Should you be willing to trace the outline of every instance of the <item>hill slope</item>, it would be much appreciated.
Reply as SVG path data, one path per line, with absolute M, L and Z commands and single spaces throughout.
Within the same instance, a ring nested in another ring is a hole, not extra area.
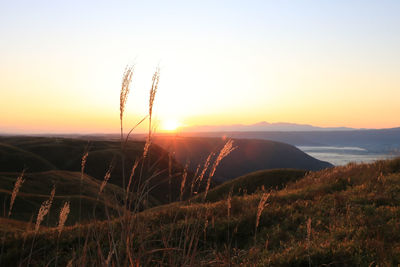
M 54 170 L 81 172 L 81 159 L 86 147 L 89 146 L 89 155 L 85 167 L 85 173 L 98 180 L 102 181 L 111 163 L 113 163 L 113 166 L 109 183 L 122 187 L 123 185 L 120 142 L 99 140 L 90 142 L 80 139 L 59 138 L 51 137 L 29 137 L 22 136 L 18 137 L 0 137 L 0 172 L 21 172 L 24 168 L 30 173 Z M 183 169 L 173 158 L 169 159 L 168 152 L 156 145 L 151 145 L 146 161 L 133 178 L 134 182 L 138 180 L 140 175 L 144 181 L 148 177 L 153 178 L 149 182 L 149 187 L 153 188 L 152 193 L 153 197 L 160 203 L 166 203 L 171 200 L 176 200 L 179 195 L 179 191 L 178 186 Z M 124 151 L 125 161 L 125 173 L 128 178 L 132 167 L 136 159 L 141 158 L 144 148 L 144 142 L 138 141 L 129 141 Z M 169 176 L 169 168 L 172 175 L 172 177 Z M 170 181 L 173 186 L 169 189 Z M 155 173 L 158 175 L 152 177 Z
M 229 180 L 248 173 L 260 170 L 268 169 L 287 168 L 309 170 L 319 170 L 333 166 L 329 163 L 315 159 L 293 146 L 287 144 L 265 140 L 234 139 L 234 144 L 237 148 L 220 163 L 216 173 L 216 179 L 223 181 Z M 175 157 L 181 164 L 185 164 L 186 161 L 190 161 L 190 168 L 194 171 L 200 163 L 204 162 L 207 157 L 211 152 L 215 152 L 223 146 L 225 140 L 218 138 L 200 138 L 178 137 L 157 137 L 154 142 L 167 150 L 173 153 Z
M 209 202 L 214 202 L 226 199 L 230 192 L 232 196 L 241 196 L 267 190 L 281 189 L 284 186 L 290 182 L 293 182 L 304 177 L 307 171 L 288 169 L 274 169 L 272 170 L 266 170 L 258 171 L 233 179 L 215 187 L 208 192 L 206 199 Z M 199 201 L 203 198 L 204 193 L 201 193 L 192 200 Z
M 135 226 L 131 233 L 133 239 L 127 251 L 125 240 L 117 244 L 117 249 L 110 259 L 113 263 L 129 261 L 128 257 L 141 265 L 166 265 L 173 266 L 192 265 L 199 266 L 203 265 L 286 266 L 376 266 L 397 266 L 400 262 L 400 159 L 388 161 L 381 161 L 369 164 L 342 166 L 311 173 L 280 190 L 273 191 L 269 194 L 262 192 L 207 203 L 195 203 L 185 202 L 156 207 L 135 215 Z M 106 261 L 97 253 L 107 254 L 113 246 L 109 247 L 110 222 L 116 238 L 123 219 L 109 222 L 99 223 L 83 228 L 82 231 L 93 233 L 94 239 L 89 239 L 83 256 L 76 248 L 77 239 L 85 240 L 85 234 L 81 238 L 77 234 L 77 227 L 67 229 L 61 238 L 60 263 L 66 263 L 74 254 L 73 262 L 78 263 L 85 259 L 86 263 L 99 264 Z M 49 229 L 38 236 L 35 248 L 45 248 L 41 250 L 37 249 L 33 256 L 34 262 L 44 265 L 54 258 L 56 238 L 53 230 Z M 12 238 L 7 239 L 5 259 L 9 262 L 18 262 L 22 255 L 16 248 L 21 244 L 23 236 L 17 234 Z M 260 209 L 260 200 L 266 196 L 266 207 Z M 28 242 L 33 238 L 28 234 Z
M 79 200 L 81 197 L 82 205 L 82 221 L 93 220 L 93 210 L 96 205 L 96 219 L 107 219 L 104 208 L 106 205 L 111 215 L 116 217 L 117 213 L 117 209 L 120 205 L 120 201 L 123 197 L 122 189 L 117 186 L 110 184 L 106 186 L 100 198 L 98 195 L 101 182 L 87 175 L 82 176 L 82 197 L 80 193 L 81 174 L 77 172 L 63 171 L 52 171 L 32 173 L 26 173 L 24 176 L 25 181 L 21 187 L 17 197 L 15 201 L 11 218 L 16 220 L 28 222 L 32 218 L 36 221 L 36 216 L 42 202 L 49 199 L 52 188 L 55 187 L 55 196 L 53 204 L 49 214 L 49 218 L 45 221 L 45 225 L 53 226 L 57 224 L 60 209 L 64 202 L 69 201 L 71 204 L 71 213 L 68 222 L 71 225 L 78 221 L 79 215 Z M 0 172 L 0 199 L 1 203 L 9 203 L 9 199 L 13 190 L 15 181 L 19 174 Z M 1 214 L 8 214 L 8 205 L 4 211 L 2 205 L 0 209 Z

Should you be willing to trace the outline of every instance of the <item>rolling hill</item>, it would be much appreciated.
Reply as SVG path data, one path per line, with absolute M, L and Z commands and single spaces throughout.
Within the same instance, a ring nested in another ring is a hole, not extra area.
M 250 173 L 233 179 L 215 187 L 209 191 L 205 200 L 207 201 L 214 202 L 227 199 L 228 195 L 237 196 L 249 195 L 266 190 L 274 190 L 281 189 L 290 182 L 293 182 L 304 177 L 307 172 L 302 170 L 286 169 L 274 169 L 270 170 L 263 170 Z M 203 199 L 204 192 L 191 199 L 196 202 L 197 202 Z
M 287 168 L 309 170 L 319 170 L 333 166 L 329 163 L 315 159 L 293 146 L 287 144 L 265 140 L 247 139 L 234 139 L 234 144 L 237 148 L 227 157 L 220 163 L 215 175 L 216 179 L 220 181 L 226 181 L 251 172 L 268 169 Z M 188 161 L 192 171 L 196 170 L 197 166 L 203 163 L 207 157 L 212 152 L 216 152 L 221 149 L 226 141 L 222 138 L 202 138 L 198 137 L 192 138 L 188 137 L 166 136 L 159 136 L 155 139 L 155 143 L 174 154 L 175 158 L 183 165 Z
M 49 199 L 52 188 L 55 187 L 55 195 L 52 207 L 49 213 L 49 218 L 45 221 L 45 225 L 54 226 L 58 221 L 59 212 L 64 202 L 69 201 L 71 205 L 71 214 L 67 224 L 72 225 L 79 221 L 79 199 L 82 204 L 81 222 L 90 221 L 96 219 L 103 220 L 107 218 L 105 211 L 106 206 L 109 210 L 110 216 L 114 217 L 118 215 L 118 208 L 123 197 L 123 192 L 120 187 L 110 184 L 106 186 L 100 198 L 98 194 L 100 187 L 101 181 L 87 175 L 82 175 L 82 196 L 80 193 L 81 173 L 68 171 L 53 170 L 44 172 L 26 173 L 24 176 L 25 181 L 22 186 L 15 201 L 12 214 L 10 218 L 15 220 L 28 222 L 32 219 L 35 221 L 37 213 L 43 201 Z M 0 199 L 1 203 L 8 203 L 13 190 L 15 181 L 20 173 L 0 172 Z M 1 214 L 7 214 L 9 206 L 0 206 Z M 96 216 L 94 219 L 93 210 L 96 206 Z M 154 204 L 158 204 L 154 199 Z
M 121 157 L 120 142 L 116 141 L 95 140 L 89 142 L 85 140 L 56 137 L 30 137 L 21 136 L 17 137 L 0 137 L 0 172 L 6 172 L 19 173 L 25 168 L 27 173 L 32 173 L 42 172 L 36 176 L 43 176 L 45 171 L 56 171 L 81 172 L 81 159 L 86 147 L 89 147 L 89 155 L 85 167 L 85 174 L 102 182 L 111 162 L 113 166 L 109 183 L 122 187 L 123 186 Z M 148 187 L 153 188 L 152 193 L 154 197 L 152 203 L 166 203 L 172 200 L 176 200 L 179 195 L 179 185 L 183 169 L 181 165 L 172 158 L 170 166 L 168 152 L 156 145 L 151 145 L 146 161 L 134 175 L 133 180 L 137 183 L 140 177 L 145 180 L 149 177 L 148 182 Z M 134 161 L 142 156 L 144 148 L 144 142 L 140 141 L 129 141 L 124 151 L 125 161 L 125 173 L 128 178 Z M 14 174 L 15 178 L 19 175 Z M 171 171 L 171 177 L 168 175 Z

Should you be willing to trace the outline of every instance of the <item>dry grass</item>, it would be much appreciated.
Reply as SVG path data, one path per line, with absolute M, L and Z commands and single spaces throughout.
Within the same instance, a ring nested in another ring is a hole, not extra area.
M 85 150 L 85 151 L 82 157 L 81 162 L 81 175 L 83 176 L 87 160 L 89 153 L 89 151 Z
M 12 209 L 17 195 L 21 187 L 24 182 L 23 175 L 24 177 L 25 170 L 23 170 L 21 174 L 17 179 L 15 183 L 14 188 L 12 192 L 9 209 L 8 216 L 9 218 L 11 215 Z
M 39 230 L 39 228 L 44 218 L 49 212 L 52 205 L 55 194 L 55 186 L 54 186 L 51 192 L 50 197 L 49 199 L 43 202 L 38 212 L 35 227 L 35 232 L 36 234 Z
M 69 202 L 65 202 L 60 212 L 59 216 L 58 231 L 59 235 L 61 235 L 61 233 L 64 227 L 66 221 L 68 217 L 68 215 L 70 211 L 70 204 Z
M 189 162 L 187 162 L 184 169 L 182 176 L 182 179 L 180 189 L 180 201 L 184 200 L 183 199 L 183 197 L 186 181 L 188 174 L 188 172 Z
M 143 158 L 146 158 L 152 141 L 153 128 L 152 124 L 153 110 L 154 102 L 155 98 L 158 88 L 160 76 L 160 70 L 158 67 L 152 77 L 152 84 L 150 89 L 149 98 L 149 108 L 148 115 L 149 119 L 148 130 L 148 136 L 145 145 L 144 149 Z
M 208 156 L 204 164 L 199 176 L 195 176 L 194 183 L 201 184 L 208 169 L 211 163 L 211 160 L 214 155 L 214 154 L 212 151 Z M 198 173 L 198 171 L 195 172 Z
M 126 191 L 127 197 L 130 191 L 133 178 L 134 175 L 139 163 L 139 161 L 140 160 L 136 159 L 132 167 L 130 175 L 128 182 L 127 189 L 126 187 Z
M 212 166 L 207 182 L 206 188 L 204 196 L 204 200 L 206 199 L 208 191 L 209 191 L 211 183 L 211 180 L 214 175 L 217 168 L 220 162 L 234 150 L 237 148 L 233 146 L 233 140 L 231 139 L 227 141 L 224 146 L 220 151 L 217 157 L 217 158 Z
M 123 131 L 123 117 L 128 97 L 130 91 L 130 87 L 134 70 L 134 66 L 127 66 L 125 70 L 123 75 L 120 93 L 120 118 L 121 130 L 121 134 Z
M 149 137 L 151 136 L 152 132 L 152 119 L 154 102 L 155 98 L 158 88 L 160 76 L 160 70 L 158 67 L 152 77 L 152 83 L 150 91 L 149 100 Z
M 65 259 L 65 247 L 75 239 L 69 238 L 77 228 L 66 228 L 60 242 L 59 261 L 66 265 L 73 256 L 75 265 L 82 266 L 82 262 L 93 265 L 140 266 L 192 266 L 227 265 L 262 266 L 318 265 L 336 262 L 334 266 L 345 265 L 368 265 L 373 261 L 380 265 L 393 265 L 400 254 L 398 239 L 399 225 L 397 221 L 400 213 L 397 200 L 397 193 L 400 189 L 399 173 L 392 174 L 384 165 L 366 165 L 339 168 L 313 173 L 281 190 L 267 193 L 260 191 L 251 195 L 237 196 L 230 193 L 226 199 L 211 203 L 199 203 L 181 202 L 123 216 L 118 219 L 111 218 L 103 223 L 97 222 L 82 231 L 85 245 L 82 251 L 69 252 L 70 258 Z M 51 240 L 52 229 L 42 230 L 36 247 L 44 246 L 41 240 Z M 353 186 L 340 187 L 343 181 Z M 354 168 L 360 170 L 364 172 L 354 172 Z M 308 184 L 314 180 L 313 187 Z M 248 226 L 255 223 L 255 228 Z M 386 246 L 392 244 L 391 248 Z
M 268 203 L 266 203 L 271 194 L 269 193 L 263 193 L 263 194 L 258 204 L 256 219 L 255 227 L 254 238 L 254 242 L 256 242 L 257 233 L 257 229 L 259 225 L 260 219 L 261 216 L 263 211 L 267 204 Z
M 106 173 L 99 189 L 99 191 L 98 195 L 100 195 L 103 191 L 109 180 L 111 176 L 111 174 L 113 167 L 113 162 L 111 162 Z

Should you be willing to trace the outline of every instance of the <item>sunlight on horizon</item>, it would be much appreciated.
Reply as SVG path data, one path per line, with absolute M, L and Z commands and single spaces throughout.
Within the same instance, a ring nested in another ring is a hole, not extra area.
M 0 33 L 5 41 L 0 44 L 0 86 L 1 90 L 0 121 L 0 132 L 17 133 L 63 132 L 68 133 L 112 133 L 118 131 L 119 93 L 124 66 L 131 64 L 135 65 L 131 91 L 126 108 L 127 125 L 132 125 L 147 114 L 148 95 L 152 74 L 158 65 L 161 69 L 161 77 L 155 104 L 155 114 L 162 123 L 159 130 L 176 129 L 181 124 L 187 126 L 206 125 L 252 124 L 263 121 L 299 123 L 325 127 L 388 128 L 400 126 L 400 104 L 400 78 L 398 74 L 400 58 L 400 16 L 400 3 L 389 0 L 385 6 L 367 1 L 361 5 L 356 2 L 302 2 L 250 1 L 245 3 L 204 1 L 200 3 L 178 1 L 174 4 L 158 3 L 119 2 L 94 4 L 90 2 L 49 3 L 45 1 L 39 1 L 34 4 L 19 5 L 13 2 L 0 3 L 2 11 Z M 144 123 L 137 131 L 147 130 Z M 178 122 L 165 122 L 173 118 Z
M 161 129 L 162 131 L 173 132 L 177 131 L 180 126 L 181 128 L 181 124 L 178 120 L 174 119 L 170 118 L 172 119 L 166 119 L 166 120 L 162 122 L 162 127 Z

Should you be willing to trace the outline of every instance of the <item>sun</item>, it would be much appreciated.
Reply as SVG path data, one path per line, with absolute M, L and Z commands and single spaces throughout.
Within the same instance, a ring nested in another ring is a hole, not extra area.
M 162 130 L 167 131 L 176 131 L 181 125 L 181 124 L 178 120 L 174 119 L 168 119 L 164 121 L 163 120 L 162 126 Z

